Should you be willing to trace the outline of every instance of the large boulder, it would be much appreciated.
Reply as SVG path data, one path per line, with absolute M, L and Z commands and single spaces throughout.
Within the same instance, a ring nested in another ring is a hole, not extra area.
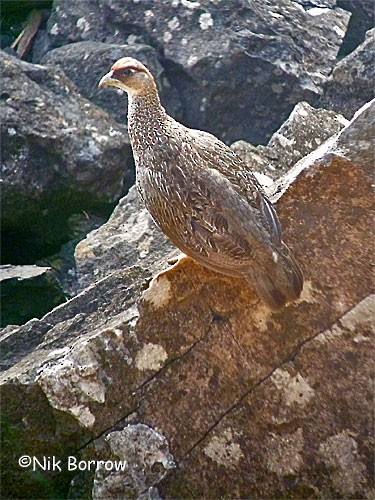
M 96 230 L 89 233 L 77 246 L 75 250 L 75 257 L 78 286 L 81 290 L 118 269 L 139 265 L 145 268 L 150 267 L 156 269 L 166 265 L 166 255 L 170 258 L 177 253 L 175 248 L 165 235 L 157 230 L 154 222 L 140 200 L 135 186 L 133 186 L 126 197 L 122 198 L 108 221 Z
M 320 100 L 320 105 L 325 108 L 337 111 L 341 113 L 346 117 L 350 119 L 359 108 L 375 96 L 374 82 L 375 80 L 375 28 L 367 33 L 365 41 L 346 57 L 338 62 L 324 86 L 324 93 Z
M 304 101 L 296 105 L 288 118 L 272 136 L 266 146 L 261 145 L 255 146 L 242 140 L 231 144 L 232 149 L 243 158 L 249 166 L 259 177 L 260 182 L 264 181 L 265 177 L 276 180 L 283 174 L 287 173 L 296 162 L 314 150 L 324 142 L 341 130 L 349 122 L 342 115 L 325 109 L 316 109 Z
M 346 34 L 339 52 L 339 58 L 343 57 L 349 54 L 359 46 L 364 41 L 366 32 L 375 26 L 375 12 L 373 0 L 337 0 L 337 6 L 350 12 L 351 15 Z
M 4 256 L 5 262 L 34 263 L 27 260 L 27 254 L 18 259 L 15 254 L 14 245 L 21 237 L 25 248 L 32 239 L 34 248 L 30 253 L 29 260 L 42 257 L 35 249 L 44 242 L 44 255 L 55 252 L 61 243 L 68 238 L 68 220 L 71 215 L 83 211 L 105 213 L 128 188 L 134 178 L 131 150 L 126 128 L 118 124 L 105 112 L 82 97 L 69 79 L 60 69 L 23 62 L 3 52 L 0 56 L 2 83 L 0 111 L 1 115 L 2 171 L 2 229 L 13 246 L 7 243 L 8 254 Z
M 271 3 L 260 0 L 249 2 L 243 0 L 197 1 L 186 0 L 173 2 L 148 0 L 140 2 L 117 0 L 100 0 L 94 3 L 84 0 L 55 0 L 54 9 L 48 23 L 50 41 L 56 47 L 80 41 L 91 41 L 121 44 L 146 43 L 157 50 L 170 82 L 178 90 L 183 108 L 183 120 L 187 125 L 209 130 L 229 143 L 240 138 L 255 143 L 264 143 L 283 122 L 297 102 L 304 100 L 314 103 L 322 91 L 322 85 L 332 70 L 351 14 L 339 8 L 319 8 L 306 10 L 299 4 L 286 0 Z
M 59 304 L 66 300 L 55 272 L 52 268 L 32 265 L 19 266 L 5 265 L 0 265 L 1 298 L 2 307 L 1 316 L 1 326 L 12 324 L 20 324 L 25 323 L 32 318 L 41 317 Z
M 367 237 L 373 229 L 372 148 L 370 133 L 375 104 L 366 105 L 342 131 L 299 162 L 275 188 L 274 197 L 287 240 L 304 270 L 305 288 L 299 301 L 278 312 L 270 312 L 242 280 L 226 277 L 207 270 L 186 258 L 159 273 L 160 266 L 174 254 L 173 247 L 161 247 L 154 260 L 140 255 L 143 241 L 146 252 L 159 230 L 147 222 L 134 220 L 149 236 L 134 246 L 136 254 L 128 268 L 122 259 L 74 298 L 40 319 L 5 331 L 2 337 L 2 409 L 5 424 L 3 493 L 11 497 L 27 497 L 39 489 L 39 496 L 66 496 L 101 498 L 211 498 L 338 497 L 371 498 L 373 485 L 373 410 L 371 317 L 373 313 L 371 267 L 374 256 Z M 23 455 L 61 459 L 62 471 L 48 472 L 19 469 L 18 460 Z M 114 255 L 122 243 L 111 236 Z M 117 235 L 122 225 L 111 224 Z M 132 192 L 128 203 L 136 203 Z M 100 254 L 100 244 L 92 250 Z M 89 243 L 82 250 L 90 253 Z

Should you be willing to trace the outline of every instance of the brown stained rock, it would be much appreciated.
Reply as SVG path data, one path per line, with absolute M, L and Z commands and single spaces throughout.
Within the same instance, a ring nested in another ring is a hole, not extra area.
M 204 435 L 203 428 L 214 424 L 217 418 L 251 390 L 298 351 L 303 344 L 328 327 L 365 297 L 373 289 L 370 268 L 373 250 L 362 240 L 371 230 L 373 221 L 369 211 L 374 200 L 370 195 L 370 180 L 362 170 L 342 159 L 332 158 L 331 164 L 313 168 L 314 172 L 303 172 L 278 203 L 281 219 L 284 223 L 286 235 L 303 267 L 306 283 L 304 292 L 298 305 L 291 305 L 279 313 L 272 313 L 259 303 L 250 289 L 239 280 L 232 280 L 204 270 L 192 261 L 186 260 L 156 280 L 145 296 L 136 329 L 142 332 L 143 342 L 152 342 L 156 335 L 159 343 L 168 354 L 176 341 L 175 335 L 178 331 L 179 342 L 192 331 L 200 338 L 195 348 L 177 362 L 171 363 L 159 378 L 159 382 L 144 387 L 143 401 L 139 414 L 140 420 L 163 429 L 170 438 L 175 455 L 179 460 Z M 171 401 L 173 411 L 169 419 L 160 401 Z M 204 311 L 212 313 L 205 319 Z M 167 299 L 164 292 L 168 286 Z
M 304 271 L 306 280 L 305 293 L 312 294 L 320 302 L 322 307 L 329 309 L 339 315 L 351 308 L 371 290 L 373 282 L 370 271 L 373 260 L 372 251 L 364 235 L 370 235 L 373 228 L 372 215 L 373 206 L 371 170 L 367 171 L 342 158 L 332 154 L 327 163 L 318 163 L 310 169 L 303 172 L 298 182 L 292 185 L 287 192 L 287 196 L 283 196 L 278 204 L 278 211 L 285 228 L 285 237 L 296 251 L 298 257 L 305 265 Z M 298 223 L 291 227 L 287 224 L 293 217 Z
M 126 472 L 94 471 L 88 477 L 76 471 L 71 494 L 101 498 L 209 498 L 370 498 L 373 485 L 371 466 L 373 454 L 372 363 L 371 322 L 373 313 L 371 268 L 374 259 L 369 237 L 373 230 L 372 164 L 365 138 L 360 149 L 348 146 L 361 133 L 366 138 L 374 104 L 370 104 L 338 135 L 296 165 L 279 187 L 277 206 L 286 237 L 305 273 L 305 289 L 299 301 L 276 313 L 265 308 L 247 284 L 206 270 L 186 257 L 158 275 L 161 266 L 175 251 L 160 241 L 158 260 L 140 256 L 138 245 L 132 267 L 113 271 L 49 314 L 3 334 L 3 410 L 19 434 L 24 449 L 29 453 L 50 454 L 51 449 L 65 460 L 69 453 L 90 460 L 131 460 Z M 109 256 L 110 226 L 119 232 L 123 227 L 119 213 L 107 228 L 105 250 Z M 88 239 L 77 254 L 101 251 L 99 240 Z M 147 224 L 147 249 L 156 243 L 153 228 Z M 14 452 L 8 460 L 8 467 L 16 468 Z M 43 419 L 34 419 L 42 407 Z
M 366 298 L 325 331 L 318 334 L 299 348 L 288 361 L 278 367 L 260 384 L 252 388 L 244 399 L 218 421 L 208 434 L 179 463 L 179 470 L 172 473 L 159 487 L 159 492 L 169 498 L 217 498 L 228 493 L 234 498 L 373 498 L 373 418 L 372 403 L 374 390 L 373 383 L 373 341 L 371 327 L 374 305 L 374 300 Z

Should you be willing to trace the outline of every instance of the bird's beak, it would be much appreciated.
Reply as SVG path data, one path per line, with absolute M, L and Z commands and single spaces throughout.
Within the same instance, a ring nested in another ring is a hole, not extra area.
M 113 78 L 113 72 L 111 69 L 111 71 L 102 77 L 98 85 L 99 88 L 102 88 L 108 86 L 116 86 L 117 82 L 117 80 Z

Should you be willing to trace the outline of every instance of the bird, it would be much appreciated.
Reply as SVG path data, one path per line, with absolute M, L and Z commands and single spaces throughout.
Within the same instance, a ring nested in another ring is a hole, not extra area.
M 247 164 L 228 146 L 209 132 L 188 128 L 169 115 L 161 103 L 155 79 L 147 67 L 135 58 L 123 57 L 113 64 L 109 72 L 100 79 L 99 88 L 115 87 L 128 93 L 128 130 L 136 168 L 136 184 L 142 201 L 161 230 L 181 251 L 205 267 L 222 274 L 247 280 L 264 304 L 276 311 L 299 298 L 303 287 L 303 274 L 291 251 L 283 241 L 280 223 L 274 208 Z

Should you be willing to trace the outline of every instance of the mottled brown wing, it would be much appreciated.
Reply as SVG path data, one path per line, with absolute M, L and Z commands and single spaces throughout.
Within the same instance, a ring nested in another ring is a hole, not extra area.
M 188 248 L 203 257 L 208 257 L 219 266 L 228 266 L 234 263 L 247 265 L 253 258 L 253 254 L 251 246 L 247 238 L 242 237 L 236 229 L 231 220 L 223 211 L 216 191 L 211 189 L 213 184 L 207 176 L 193 175 L 193 181 L 191 181 L 183 168 L 176 164 L 170 169 L 171 180 L 175 190 L 175 195 L 178 199 L 178 206 L 164 207 L 164 214 L 169 211 L 171 216 L 163 219 L 169 219 L 173 228 L 163 228 L 170 236 L 178 246 Z M 179 161 L 185 161 L 182 156 Z
M 238 155 L 222 142 L 215 137 L 207 132 L 189 129 L 189 132 L 192 136 L 196 147 L 200 148 L 200 152 L 203 161 L 207 161 L 226 177 L 236 189 L 238 193 L 247 200 L 251 208 L 259 212 L 259 216 L 262 226 L 267 228 L 270 239 L 276 245 L 281 243 L 281 227 L 276 213 L 271 203 L 266 196 L 261 186 L 246 164 Z

